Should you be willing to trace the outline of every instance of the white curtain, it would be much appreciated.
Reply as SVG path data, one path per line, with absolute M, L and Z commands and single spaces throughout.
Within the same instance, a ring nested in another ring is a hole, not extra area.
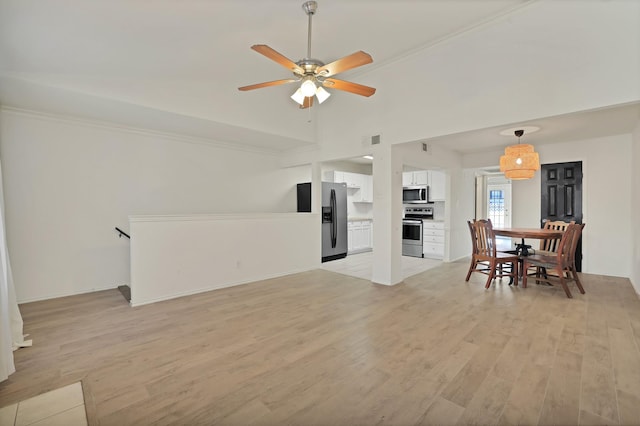
M 13 355 L 13 351 L 20 347 L 31 345 L 31 341 L 25 341 L 23 333 L 23 323 L 17 302 L 15 292 L 9 259 L 6 240 L 4 215 L 4 200 L 2 188 L 2 171 L 0 165 L 0 382 L 6 380 L 15 370 Z

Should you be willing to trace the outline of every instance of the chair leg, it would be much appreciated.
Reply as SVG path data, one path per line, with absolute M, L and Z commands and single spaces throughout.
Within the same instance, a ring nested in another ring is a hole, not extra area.
M 491 261 L 489 267 L 489 276 L 485 285 L 486 289 L 490 288 L 492 280 L 495 278 L 496 269 L 496 265 L 497 266 L 495 261 Z
M 522 266 L 523 270 L 523 274 L 522 278 L 523 278 L 522 284 L 523 288 L 527 288 L 527 273 L 529 266 L 525 259 L 524 261 L 523 259 L 523 264 Z
M 564 290 L 568 298 L 572 298 L 572 295 L 569 289 L 565 280 L 563 271 L 559 268 L 555 270 L 558 274 L 560 283 Z
M 477 260 L 472 257 L 472 258 L 468 273 L 466 277 L 465 281 L 469 281 L 471 275 L 476 266 L 477 262 Z
M 577 274 L 577 272 L 575 269 L 575 267 L 571 267 L 571 269 L 570 270 L 576 283 L 576 285 L 581 293 L 581 294 L 585 294 L 584 288 L 583 287 Z

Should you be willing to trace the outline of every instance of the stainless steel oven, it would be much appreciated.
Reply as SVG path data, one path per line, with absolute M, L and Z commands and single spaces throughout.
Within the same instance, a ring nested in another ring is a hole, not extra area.
M 403 219 L 402 234 L 403 234 L 402 245 L 402 255 L 406 256 L 423 257 L 423 223 L 421 219 Z

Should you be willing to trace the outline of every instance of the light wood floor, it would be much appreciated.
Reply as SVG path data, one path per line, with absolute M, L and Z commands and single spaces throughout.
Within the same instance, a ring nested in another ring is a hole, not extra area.
M 465 284 L 467 262 L 441 264 L 394 287 L 372 285 L 367 281 L 322 269 L 130 309 L 118 289 L 22 305 L 26 331 L 35 345 L 15 352 L 17 372 L 0 385 L 0 407 L 82 379 L 88 423 L 106 425 L 195 424 L 261 425 L 565 424 L 640 424 L 640 301 L 627 279 L 582 275 L 586 293 L 567 300 L 562 290 L 533 284 L 526 290 L 497 281 L 488 291 L 483 288 L 485 276 L 476 274 Z

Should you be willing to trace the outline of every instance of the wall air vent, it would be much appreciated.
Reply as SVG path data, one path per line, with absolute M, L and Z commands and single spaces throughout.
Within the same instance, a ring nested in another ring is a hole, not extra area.
M 381 140 L 380 139 L 380 135 L 373 135 L 371 138 L 371 145 L 375 145 L 380 144 Z

